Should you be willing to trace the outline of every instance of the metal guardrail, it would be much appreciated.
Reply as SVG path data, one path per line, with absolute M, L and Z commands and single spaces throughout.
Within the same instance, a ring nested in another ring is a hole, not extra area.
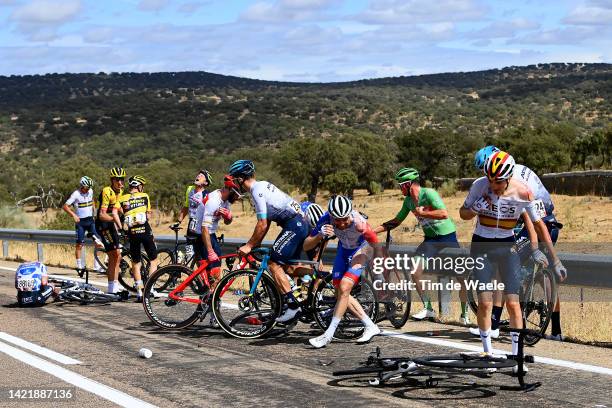
M 612 256 L 568 253 L 560 253 L 559 256 L 570 273 L 565 284 L 612 289 Z M 43 244 L 74 244 L 74 232 L 62 230 L 0 229 L 0 239 L 3 243 L 3 258 L 9 257 L 9 241 L 24 241 L 37 243 L 38 259 L 44 262 L 44 251 Z M 226 253 L 235 251 L 247 239 L 225 238 L 221 249 Z M 392 256 L 406 254 L 413 255 L 416 248 L 415 246 L 391 245 L 390 252 Z M 155 235 L 156 242 L 161 247 L 173 247 L 175 240 L 174 235 Z M 469 255 L 468 249 L 453 249 L 449 248 L 441 251 L 441 255 L 452 257 L 464 257 Z M 337 247 L 336 243 L 330 243 L 323 255 L 323 261 L 329 264 L 333 261 Z M 452 270 L 444 273 L 435 271 L 430 273 L 446 279 L 453 276 Z M 272 241 L 264 241 L 262 245 L 268 247 L 272 246 Z M 92 246 L 91 240 L 87 240 L 86 245 Z

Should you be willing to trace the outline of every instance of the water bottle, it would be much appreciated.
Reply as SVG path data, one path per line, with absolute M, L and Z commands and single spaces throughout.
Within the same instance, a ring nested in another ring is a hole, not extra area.
M 302 282 L 300 292 L 301 290 L 301 295 L 304 299 L 307 297 L 308 291 L 312 278 L 310 275 L 306 275 L 301 278 Z
M 179 264 L 183 264 L 185 261 L 185 255 L 182 250 L 181 252 L 180 250 L 178 251 L 177 252 L 177 263 Z

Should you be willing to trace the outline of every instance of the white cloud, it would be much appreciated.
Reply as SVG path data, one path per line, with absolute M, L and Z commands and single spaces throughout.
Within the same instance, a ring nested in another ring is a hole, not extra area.
M 371 24 L 413 24 L 420 23 L 462 21 L 476 20 L 484 15 L 487 7 L 479 3 L 475 0 L 440 0 L 436 1 L 424 0 L 371 0 L 368 8 L 364 11 L 355 17 L 360 21 Z
M 142 11 L 158 11 L 164 8 L 169 4 L 168 0 L 140 0 L 139 4 L 138 5 L 138 9 Z
M 83 34 L 83 40 L 88 43 L 105 43 L 110 41 L 113 37 L 114 32 L 113 28 L 109 27 L 104 27 L 96 27 L 86 30 Z
M 35 24 L 62 23 L 72 18 L 77 15 L 81 8 L 81 2 L 78 0 L 64 0 L 60 1 L 48 0 L 34 0 L 14 10 L 10 17 L 12 20 L 27 24 Z
M 180 5 L 177 10 L 181 13 L 186 14 L 191 14 L 196 12 L 204 6 L 210 3 L 210 1 L 190 1 L 192 2 L 187 2 Z
M 507 21 L 496 21 L 478 30 L 476 30 L 465 33 L 465 37 L 469 38 L 480 39 L 509 38 L 513 37 L 520 31 L 540 29 L 540 23 L 524 18 L 517 18 Z
M 567 24 L 580 25 L 612 25 L 612 8 L 609 1 L 607 5 L 603 2 L 598 2 L 597 5 L 582 5 L 573 9 L 563 21 Z
M 257 2 L 245 10 L 240 16 L 241 20 L 253 22 L 278 22 L 301 21 L 317 19 L 322 19 L 326 10 L 337 2 L 337 0 L 281 0 L 274 2 Z
M 598 30 L 593 27 L 573 27 L 569 27 L 547 30 L 541 30 L 518 37 L 507 41 L 508 44 L 536 44 L 559 45 L 570 45 L 581 44 L 587 40 L 600 38 L 603 34 L 605 38 L 606 31 Z

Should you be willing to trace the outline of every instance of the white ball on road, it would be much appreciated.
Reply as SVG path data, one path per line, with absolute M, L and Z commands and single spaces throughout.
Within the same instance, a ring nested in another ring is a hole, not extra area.
M 146 348 L 141 348 L 139 351 L 139 355 L 141 358 L 145 358 L 147 359 L 152 357 L 152 351 Z

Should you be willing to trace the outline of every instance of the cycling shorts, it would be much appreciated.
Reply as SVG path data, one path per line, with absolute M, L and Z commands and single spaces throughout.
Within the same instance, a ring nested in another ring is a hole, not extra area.
M 203 239 L 200 234 L 197 239 L 194 243 L 194 252 L 196 260 L 202 260 L 208 258 L 208 251 L 206 247 Z M 216 234 L 211 234 L 210 236 L 212 248 L 218 257 L 222 255 L 221 247 Z M 221 267 L 221 262 L 220 260 L 209 264 L 208 268 Z
M 130 251 L 130 255 L 133 262 L 141 262 L 141 244 L 144 249 L 146 253 L 149 260 L 155 260 L 157 257 L 157 248 L 154 239 L 149 226 L 149 228 L 147 228 L 145 233 L 133 234 L 129 234 Z M 148 226 L 148 222 L 146 225 Z
M 497 266 L 503 282 L 505 286 L 504 293 L 509 294 L 518 294 L 521 281 L 521 262 L 516 250 L 514 237 L 500 238 L 486 238 L 473 234 L 470 254 L 473 259 L 478 259 L 473 270 L 474 279 L 481 283 L 485 284 L 490 283 L 495 275 L 495 266 Z M 483 292 L 482 290 L 478 289 L 478 293 Z
M 453 232 L 448 234 L 443 235 L 439 235 L 435 237 L 424 237 L 424 241 L 418 246 L 415 252 L 415 256 L 421 256 L 425 258 L 431 258 L 437 256 L 442 249 L 447 248 L 461 248 L 457 240 L 456 234 L 457 233 Z
M 85 242 L 86 233 L 89 233 L 93 235 L 97 235 L 95 224 L 93 217 L 84 217 L 86 218 L 81 218 L 79 222 L 75 223 L 76 239 L 76 244 L 81 244 Z
M 358 248 L 346 249 L 340 244 L 338 246 L 337 251 L 332 270 L 332 276 L 333 284 L 337 287 L 341 280 L 345 277 L 349 278 L 354 281 L 355 285 L 359 280 L 365 264 L 360 268 L 352 268 L 352 261 L 355 256 L 359 254 L 365 254 L 369 261 L 373 255 L 373 249 L 367 242 L 363 242 Z
M 53 294 L 53 286 L 49 285 L 43 285 L 40 290 L 32 291 L 18 291 L 17 295 L 17 299 L 19 306 L 43 306 L 48 298 Z
M 119 236 L 115 227 L 114 223 L 110 222 L 102 222 L 96 221 L 95 227 L 100 237 L 106 251 L 116 250 L 120 248 L 120 243 Z
M 290 260 L 300 258 L 303 243 L 309 232 L 309 227 L 301 216 L 294 216 L 283 223 L 282 230 L 275 240 L 272 247 L 271 261 L 279 264 L 284 265 Z

